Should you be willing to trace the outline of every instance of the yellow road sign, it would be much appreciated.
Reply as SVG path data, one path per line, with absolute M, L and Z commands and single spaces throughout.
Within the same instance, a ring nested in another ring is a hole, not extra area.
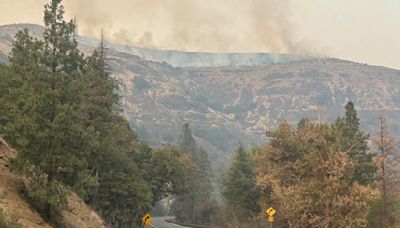
M 274 216 L 276 212 L 277 211 L 273 208 L 271 207 L 267 209 L 266 212 L 270 217 Z
M 152 217 L 148 212 L 147 214 L 142 217 L 142 223 L 145 225 L 147 225 L 151 223 L 153 218 Z
M 269 216 L 268 220 L 269 222 L 273 222 L 274 221 L 274 217 L 270 216 Z

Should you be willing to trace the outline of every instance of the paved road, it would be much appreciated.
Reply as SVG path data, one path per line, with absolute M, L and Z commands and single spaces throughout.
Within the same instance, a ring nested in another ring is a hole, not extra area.
M 175 217 L 155 217 L 154 216 L 153 221 L 150 227 L 153 228 L 184 228 L 184 226 L 182 226 L 166 222 L 164 220 L 168 219 L 172 219 Z

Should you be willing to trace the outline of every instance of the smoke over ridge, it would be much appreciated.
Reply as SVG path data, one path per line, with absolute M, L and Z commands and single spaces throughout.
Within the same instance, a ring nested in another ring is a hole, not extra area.
M 76 17 L 80 35 L 99 37 L 101 29 L 104 29 L 106 37 L 111 42 L 130 44 L 141 47 L 190 51 L 227 52 L 263 52 L 309 54 L 316 54 L 315 48 L 303 40 L 299 40 L 294 32 L 292 17 L 294 10 L 294 0 L 110 0 L 63 0 L 66 10 L 66 17 L 71 19 Z M 42 17 L 43 5 L 51 0 L 0 0 L 0 8 L 8 9 L 15 9 L 10 11 L 6 10 L 0 16 L 0 21 L 4 22 L 18 14 L 19 22 L 40 23 Z
M 87 0 L 70 0 L 65 3 L 69 17 L 77 17 L 79 28 L 81 35 L 98 36 L 101 27 L 105 29 L 107 37 L 110 41 L 127 44 L 133 44 L 141 47 L 190 51 L 233 52 L 250 52 L 301 53 L 307 53 L 316 52 L 302 42 L 296 40 L 290 20 L 291 8 L 291 0 L 213 0 L 209 1 L 201 0 L 119 0 L 108 1 Z

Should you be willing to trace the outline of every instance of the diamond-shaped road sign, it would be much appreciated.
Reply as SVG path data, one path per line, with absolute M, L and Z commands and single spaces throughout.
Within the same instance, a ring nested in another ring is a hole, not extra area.
M 153 218 L 152 217 L 148 212 L 147 214 L 142 217 L 142 223 L 145 225 L 147 225 L 151 223 Z
M 276 212 L 277 211 L 273 208 L 271 207 L 267 209 L 266 212 L 270 217 L 274 216 Z

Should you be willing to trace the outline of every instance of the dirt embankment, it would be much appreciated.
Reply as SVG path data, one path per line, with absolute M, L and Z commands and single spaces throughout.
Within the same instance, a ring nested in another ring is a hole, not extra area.
M 50 228 L 52 226 L 44 221 L 41 217 L 29 204 L 20 193 L 23 186 L 23 178 L 10 172 L 9 167 L 9 159 L 16 157 L 16 151 L 11 148 L 4 139 L 0 137 L 0 207 L 5 211 L 7 215 L 15 217 L 23 227 L 32 228 Z M 70 208 L 62 213 L 62 223 L 68 227 L 85 228 L 99 228 L 106 227 L 100 216 L 92 210 L 74 194 L 71 194 L 68 199 Z

